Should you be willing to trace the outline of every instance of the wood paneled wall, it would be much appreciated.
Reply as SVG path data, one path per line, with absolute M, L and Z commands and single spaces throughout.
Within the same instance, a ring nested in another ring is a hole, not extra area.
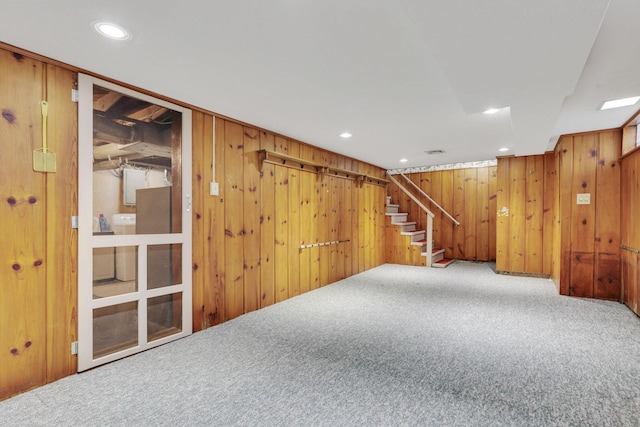
M 496 259 L 496 224 L 495 215 L 496 209 L 497 167 L 490 167 L 446 170 L 405 174 L 411 180 L 435 201 L 461 223 L 457 226 L 425 197 L 420 200 L 434 213 L 433 230 L 434 247 L 445 249 L 445 257 L 458 259 L 487 261 Z M 386 262 L 413 265 L 425 265 L 425 259 L 421 256 L 418 246 L 410 246 L 407 236 L 400 236 L 398 227 L 389 225 L 391 220 L 387 220 L 387 239 Z M 426 214 L 403 192 L 396 185 L 390 184 L 388 192 L 393 204 L 400 204 L 400 212 L 409 212 L 409 221 L 416 221 L 418 229 L 422 230 L 426 228 Z M 412 186 L 403 182 L 403 178 L 397 177 L 410 191 Z
M 230 120 L 214 119 L 211 115 L 195 111 L 193 115 L 193 314 L 195 331 L 286 299 L 382 264 L 384 260 L 384 236 L 385 187 L 367 183 L 359 185 L 354 181 L 271 164 L 260 165 L 256 151 L 262 148 L 373 176 L 384 177 L 385 170 Z M 0 158 L 3 164 L 0 174 L 1 203 L 0 256 L 5 270 L 0 280 L 0 400 L 77 372 L 76 356 L 71 355 L 71 343 L 77 340 L 77 232 L 71 228 L 71 217 L 77 214 L 77 105 L 71 101 L 71 89 L 76 86 L 77 74 L 73 71 L 0 49 Z M 49 101 L 48 130 L 49 148 L 57 153 L 57 173 L 46 174 L 32 171 L 32 151 L 42 146 L 40 103 L 44 99 Z M 213 181 L 211 160 L 214 156 L 220 196 L 209 196 L 209 183 Z M 345 240 L 339 244 L 303 249 L 299 245 Z M 214 129 L 217 141 L 214 153 L 212 143 Z
M 622 294 L 621 298 L 636 314 L 640 315 L 640 217 L 640 150 L 636 150 L 621 160 L 621 242 L 624 247 L 621 251 L 622 270 L 621 268 Z
M 554 174 L 555 170 L 553 153 L 543 155 L 516 157 L 503 157 L 498 159 L 497 173 L 498 177 L 497 192 L 497 232 L 496 269 L 501 272 L 530 274 L 535 275 L 550 275 L 552 267 L 553 239 Z
M 555 150 L 558 175 L 558 229 L 557 256 L 558 268 L 554 268 L 553 277 L 559 288 L 560 294 L 614 300 L 620 299 L 620 208 L 621 202 L 620 181 L 621 171 L 619 160 L 621 153 L 621 130 L 607 130 L 596 132 L 563 136 L 558 143 Z M 590 204 L 577 204 L 577 194 L 590 194 Z
M 384 178 L 385 170 L 258 129 L 219 118 L 215 119 L 207 114 L 194 111 L 194 163 L 193 168 L 194 198 L 193 261 L 194 329 L 199 330 L 292 297 L 382 264 L 384 260 L 385 237 L 384 233 L 385 187 L 366 183 L 361 186 L 352 180 L 331 176 L 321 176 L 312 171 L 260 162 L 257 150 L 264 149 L 315 162 Z M 212 136 L 215 128 L 216 137 L 215 152 L 215 179 L 220 185 L 219 197 L 209 196 L 209 184 L 212 180 Z M 343 241 L 343 243 L 300 249 L 301 245 Z
M 76 372 L 76 358 L 70 354 L 70 343 L 76 340 L 77 274 L 77 233 L 71 229 L 71 216 L 77 214 L 77 105 L 71 101 L 70 93 L 76 82 L 75 73 L 0 49 L 0 106 L 2 113 L 0 120 L 0 216 L 2 223 L 0 230 L 0 259 L 3 270 L 0 276 L 0 400 Z M 42 118 L 40 108 L 41 99 L 49 102 L 47 139 L 49 148 L 57 154 L 57 172 L 44 174 L 32 170 L 33 150 L 42 147 Z

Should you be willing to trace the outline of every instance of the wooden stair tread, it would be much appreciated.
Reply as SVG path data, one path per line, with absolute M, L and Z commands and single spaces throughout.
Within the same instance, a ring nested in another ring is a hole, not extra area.
M 401 235 L 405 235 L 408 236 L 412 235 L 421 234 L 425 233 L 425 230 L 407 230 L 405 231 L 400 231 Z
M 444 253 L 444 249 L 434 248 L 432 250 L 432 257 L 433 255 L 437 255 L 439 254 Z M 427 252 L 422 252 L 421 254 L 422 256 L 426 256 L 427 254 Z
M 443 258 L 443 259 L 432 263 L 432 267 L 441 268 L 443 268 L 447 266 L 455 261 L 454 259 Z

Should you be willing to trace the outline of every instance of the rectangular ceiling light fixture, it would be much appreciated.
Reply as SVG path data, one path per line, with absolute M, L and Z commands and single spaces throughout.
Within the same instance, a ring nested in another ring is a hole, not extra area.
M 624 98 L 622 99 L 612 100 L 604 102 L 600 109 L 601 110 L 623 107 L 633 105 L 640 100 L 640 96 L 636 96 L 634 97 Z

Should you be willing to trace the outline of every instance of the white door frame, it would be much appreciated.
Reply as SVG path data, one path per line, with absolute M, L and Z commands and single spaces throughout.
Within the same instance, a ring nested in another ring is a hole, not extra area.
M 78 114 L 79 123 L 78 166 L 79 179 L 78 192 L 78 227 L 78 372 L 83 371 L 186 336 L 192 334 L 192 226 L 191 203 L 192 179 L 191 175 L 192 163 L 192 114 L 190 110 L 84 74 L 78 74 L 79 99 Z M 182 228 L 180 233 L 162 234 L 93 236 L 93 88 L 94 84 L 109 89 L 180 112 L 182 117 Z M 97 299 L 93 299 L 93 247 L 138 246 L 138 290 L 132 293 Z M 93 358 L 93 309 L 138 300 L 138 345 L 97 359 Z M 147 246 L 157 244 L 182 244 L 182 283 L 171 286 L 146 291 L 146 252 Z M 150 342 L 147 342 L 146 326 L 147 314 L 147 298 L 182 292 L 182 332 Z

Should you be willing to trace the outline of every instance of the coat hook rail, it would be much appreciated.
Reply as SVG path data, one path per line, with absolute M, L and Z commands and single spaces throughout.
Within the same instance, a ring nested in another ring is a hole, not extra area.
M 300 249 L 303 249 L 317 247 L 326 246 L 343 243 L 350 242 L 350 238 L 345 240 L 329 241 L 325 242 L 310 244 L 304 245 L 300 245 Z

